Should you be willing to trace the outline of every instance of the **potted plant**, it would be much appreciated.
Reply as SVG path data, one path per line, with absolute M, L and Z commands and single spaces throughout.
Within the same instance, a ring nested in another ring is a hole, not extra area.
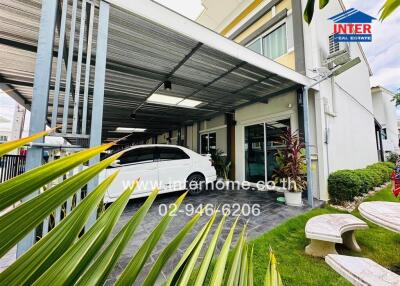
M 280 138 L 281 140 L 280 144 L 284 146 L 284 149 L 278 150 L 275 157 L 277 165 L 274 176 L 275 181 L 278 181 L 283 184 L 286 204 L 292 206 L 302 206 L 302 193 L 306 188 L 307 184 L 306 179 L 306 164 L 304 144 L 301 141 L 299 135 L 295 132 L 292 133 L 290 129 L 287 129 Z
M 226 156 L 222 150 L 218 149 L 215 150 L 211 152 L 211 157 L 215 167 L 217 173 L 217 177 L 220 179 L 224 180 L 225 182 L 229 180 L 228 178 L 231 165 L 231 163 Z

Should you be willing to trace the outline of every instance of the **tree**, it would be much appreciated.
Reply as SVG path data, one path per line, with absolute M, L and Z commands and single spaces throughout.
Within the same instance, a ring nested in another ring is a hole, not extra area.
M 400 7 L 400 0 L 386 0 L 386 1 L 380 10 L 380 15 L 379 19 L 382 21 L 384 20 L 390 15 L 398 8 Z M 303 16 L 305 21 L 309 24 L 311 23 L 313 17 L 315 4 L 315 0 L 308 0 L 304 11 L 304 15 Z M 319 0 L 319 9 L 323 9 L 329 2 L 329 0 Z
M 397 106 L 400 106 L 400 105 L 400 88 L 396 90 L 398 91 L 397 93 L 393 95 L 392 101 L 394 101 L 397 108 Z

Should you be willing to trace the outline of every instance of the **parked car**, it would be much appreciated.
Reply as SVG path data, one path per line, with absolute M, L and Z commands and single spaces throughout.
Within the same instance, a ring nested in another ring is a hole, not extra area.
M 192 194 L 197 194 L 201 192 L 205 186 L 216 180 L 216 171 L 210 156 L 203 156 L 191 150 L 180 146 L 172 145 L 152 144 L 154 145 L 138 145 L 130 148 L 114 163 L 100 174 L 100 178 L 103 179 L 119 169 L 119 174 L 115 180 L 108 189 L 104 199 L 105 204 L 115 201 L 122 192 L 131 184 L 133 180 L 140 178 L 140 181 L 131 198 L 144 197 L 149 195 L 152 190 L 156 187 L 160 187 L 160 193 L 167 193 L 186 189 Z

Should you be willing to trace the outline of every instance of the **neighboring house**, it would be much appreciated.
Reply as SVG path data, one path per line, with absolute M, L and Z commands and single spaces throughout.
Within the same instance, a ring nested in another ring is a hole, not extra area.
M 399 134 L 395 103 L 392 101 L 394 94 L 390 91 L 380 86 L 376 86 L 371 88 L 373 103 L 373 107 L 376 121 L 376 130 L 378 155 L 381 161 L 385 158 L 385 154 L 389 152 L 399 152 Z

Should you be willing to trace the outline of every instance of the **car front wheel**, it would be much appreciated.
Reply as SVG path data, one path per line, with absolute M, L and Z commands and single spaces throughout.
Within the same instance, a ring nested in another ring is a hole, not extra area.
M 206 186 L 206 182 L 204 176 L 200 174 L 191 174 L 187 180 L 187 189 L 191 195 L 196 195 L 201 193 Z

